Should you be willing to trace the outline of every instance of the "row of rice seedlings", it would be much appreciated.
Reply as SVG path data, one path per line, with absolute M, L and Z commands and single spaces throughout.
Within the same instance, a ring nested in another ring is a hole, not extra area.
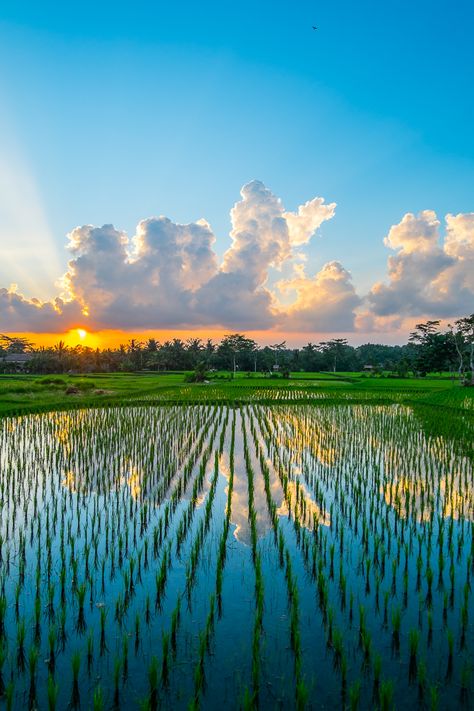
M 168 682 L 170 666 L 170 659 L 176 659 L 177 634 L 181 618 L 181 595 L 179 595 L 171 617 L 171 627 L 168 633 L 163 632 L 162 639 L 162 655 L 161 674 L 160 678 L 162 685 L 167 686 Z M 204 540 L 202 532 L 208 533 L 218 471 L 215 466 L 214 474 L 207 502 L 204 516 L 199 525 L 198 530 L 191 545 L 191 553 L 202 546 Z M 166 584 L 168 572 L 172 562 L 171 552 L 174 544 L 169 540 L 166 555 L 163 557 L 159 572 L 156 577 L 156 584 L 158 607 L 160 607 Z M 221 420 L 219 418 L 213 430 L 208 447 L 203 454 L 197 479 L 198 484 L 193 489 L 197 494 L 201 490 L 206 472 L 207 464 L 211 456 L 212 448 Z M 153 687 L 146 702 L 152 709 L 157 701 L 157 689 Z M 186 574 L 186 591 L 189 597 L 195 580 L 191 581 Z M 149 675 L 151 680 L 157 678 L 154 670 L 154 660 L 152 659 Z M 197 495 L 193 496 L 190 502 L 193 514 L 197 504 Z M 183 512 L 183 516 L 189 520 L 189 508 Z M 180 528 L 179 524 L 176 531 L 176 539 L 178 539 Z M 139 620 L 137 619 L 135 628 L 139 629 Z M 224 431 L 227 424 L 227 416 L 223 427 Z
M 248 488 L 248 516 L 250 524 L 251 542 L 255 579 L 255 615 L 252 639 L 252 691 L 245 690 L 244 707 L 250 709 L 257 708 L 259 703 L 260 683 L 260 642 L 263 629 L 264 587 L 261 563 L 261 556 L 257 546 L 257 516 L 254 503 L 254 473 L 251 463 L 247 440 L 245 420 L 243 416 L 241 424 L 243 439 L 243 446 Z
M 323 558 L 319 557 L 317 582 L 319 602 L 326 628 L 328 647 L 333 648 L 335 669 L 340 672 L 342 701 L 344 705 L 346 696 L 347 670 L 347 657 L 344 651 L 343 636 L 338 628 L 333 629 L 334 610 L 329 601 L 330 597 L 328 583 L 334 580 L 334 556 L 335 548 L 334 544 L 329 547 L 329 574 L 323 574 Z M 359 648 L 363 655 L 363 668 L 366 674 L 372 667 L 373 677 L 373 698 L 379 702 L 381 708 L 391 708 L 393 693 L 393 681 L 381 678 L 382 664 L 382 656 L 378 653 L 373 654 L 371 633 L 366 626 L 364 605 L 359 605 Z M 298 519 L 298 501 L 302 504 L 303 500 L 297 480 L 296 487 L 295 528 L 297 532 L 297 540 L 301 546 L 306 566 L 309 568 L 309 551 L 311 543 L 308 531 L 300 527 Z M 357 708 L 360 701 L 360 680 L 356 679 L 352 684 L 349 690 L 349 700 L 351 708 Z M 318 532 L 319 526 L 316 514 L 314 514 L 313 523 L 313 536 L 316 543 L 313 547 L 311 571 L 314 579 L 316 569 L 317 543 L 319 539 Z M 345 609 L 346 589 L 346 583 L 341 559 L 339 571 L 339 587 L 341 595 L 341 609 Z M 344 529 L 342 527 L 339 542 L 342 559 L 344 541 L 343 534 Z M 352 619 L 353 597 L 351 592 L 350 597 L 350 619 Z M 300 506 L 300 514 L 306 515 L 305 506 Z M 323 555 L 326 560 L 326 548 Z M 333 512 L 331 509 L 331 522 Z
M 231 427 L 231 436 L 229 458 L 229 477 L 227 491 L 227 499 L 225 517 L 222 534 L 219 540 L 216 569 L 215 594 L 211 592 L 209 610 L 204 629 L 199 636 L 199 654 L 194 673 L 194 689 L 193 696 L 188 706 L 189 709 L 199 709 L 201 696 L 205 688 L 205 658 L 210 649 L 210 643 L 215 627 L 215 602 L 217 598 L 219 618 L 222 614 L 222 593 L 223 573 L 227 551 L 227 543 L 232 507 L 232 499 L 234 472 L 235 426 L 235 413 Z M 225 429 L 222 429 L 219 452 L 222 455 L 224 445 Z M 215 476 L 219 470 L 219 462 L 218 451 L 215 455 Z
M 300 525 L 300 516 L 306 519 L 305 500 L 302 495 L 302 490 L 297 480 L 295 490 L 296 496 L 293 502 L 288 484 L 289 480 L 287 467 L 282 467 L 282 463 L 277 453 L 274 460 L 280 479 L 287 503 L 289 515 L 293 515 L 293 520 L 297 543 L 301 549 L 306 567 L 315 580 L 316 574 L 316 562 L 318 550 L 318 543 L 321 539 L 318 533 L 319 524 L 316 513 L 314 513 L 312 522 L 314 526 L 312 546 L 306 530 Z M 345 704 L 347 672 L 347 658 L 344 652 L 344 647 L 341 633 L 337 628 L 333 630 L 334 624 L 334 611 L 329 602 L 328 581 L 327 574 L 323 575 L 323 558 L 320 557 L 317 565 L 318 571 L 317 579 L 319 604 L 321 609 L 327 637 L 327 645 L 334 651 L 334 666 L 336 671 L 340 672 L 341 680 L 342 703 Z M 364 661 L 365 665 L 370 662 L 371 640 L 370 636 L 361 624 L 360 637 L 364 651 Z M 330 567 L 329 578 L 334 578 L 334 546 L 330 546 Z M 357 692 L 358 686 L 356 681 L 350 691 L 350 698 L 354 704 L 354 699 L 359 698 Z M 380 669 L 377 663 L 375 676 L 374 687 L 378 687 L 380 676 Z M 269 470 L 261 454 L 262 470 Z M 310 567 L 309 552 L 311 546 L 312 548 L 312 563 Z M 326 549 L 323 556 L 326 557 Z
M 235 412 L 234 414 L 231 427 L 231 435 L 229 457 L 229 476 L 227 488 L 227 498 L 224 523 L 219 545 L 219 553 L 216 568 L 216 594 L 219 616 L 222 616 L 222 597 L 223 575 L 227 554 L 227 543 L 230 526 L 232 511 L 232 499 L 234 476 L 235 429 Z M 222 438 L 220 448 L 221 456 L 223 451 L 224 441 Z
M 306 499 L 303 495 L 303 490 L 297 479 L 293 497 L 289 485 L 288 465 L 283 465 L 278 453 L 275 449 L 273 457 L 273 463 L 281 484 L 288 510 L 288 516 L 292 518 L 294 527 L 297 545 L 301 549 L 304 563 L 313 580 L 317 580 L 318 598 L 324 625 L 326 631 L 328 648 L 332 649 L 334 654 L 334 667 L 341 677 L 341 692 L 343 706 L 345 703 L 347 675 L 347 657 L 344 651 L 343 638 L 341 633 L 334 625 L 334 611 L 329 602 L 329 592 L 328 585 L 329 579 L 334 577 L 334 545 L 329 548 L 330 568 L 329 572 L 323 573 L 323 568 L 327 561 L 327 552 L 326 539 L 322 536 L 317 511 L 310 517 L 306 505 Z M 260 447 L 261 467 L 265 475 L 269 479 L 269 469 Z M 340 579 L 341 589 L 341 599 L 345 602 L 346 590 L 341 565 Z M 256 447 L 260 446 L 257 433 L 255 433 Z M 273 503 L 273 516 L 276 520 L 276 507 Z M 313 529 L 311 537 L 305 526 Z M 320 500 L 322 510 L 324 510 L 324 501 Z M 282 540 L 279 547 L 283 548 Z
M 188 600 L 190 603 L 190 596 L 193 585 L 197 567 L 200 559 L 205 539 L 209 531 L 212 516 L 214 499 L 219 473 L 219 455 L 217 450 L 214 457 L 214 471 L 208 496 L 206 500 L 204 515 L 201 519 L 194 540 L 186 566 L 186 583 Z
M 210 597 L 209 611 L 206 620 L 205 629 L 199 633 L 199 654 L 194 673 L 194 690 L 193 697 L 188 706 L 189 710 L 199 709 L 200 705 L 200 697 L 205 686 L 205 668 L 204 670 L 205 659 L 210 649 L 211 638 L 214 632 L 215 622 L 215 596 L 213 592 Z
M 308 701 L 309 693 L 302 671 L 302 655 L 300 625 L 299 594 L 297 582 L 293 571 L 290 553 L 286 545 L 284 535 L 279 524 L 276 505 L 271 494 L 270 473 L 261 448 L 255 424 L 253 413 L 250 413 L 249 423 L 256 455 L 260 465 L 260 469 L 263 476 L 268 511 L 272 524 L 275 544 L 279 552 L 280 566 L 284 568 L 290 614 L 290 638 L 294 659 L 295 687 L 295 705 L 298 710 L 304 709 Z
M 75 551 L 75 538 L 64 514 L 67 506 L 63 496 L 60 518 L 62 559 L 61 576 L 61 607 L 59 617 L 60 638 L 63 642 L 62 648 L 64 652 L 66 637 L 65 625 L 67 593 L 65 583 L 66 574 L 65 528 L 68 527 L 67 538 L 72 550 L 70 564 L 73 570 L 72 583 L 74 594 L 77 601 L 77 611 L 76 630 L 81 632 L 85 630 L 84 610 L 87 588 L 86 581 L 90 585 L 91 605 L 92 601 L 93 579 L 94 569 L 97 565 L 97 555 L 93 569 L 89 565 L 89 555 L 91 547 L 88 541 L 89 521 L 86 517 L 84 528 L 79 529 L 81 512 L 78 502 L 76 507 L 78 536 L 85 535 L 84 556 L 85 560 L 86 580 L 80 584 L 77 580 L 78 560 Z M 35 534 L 38 540 L 36 574 L 35 623 L 35 636 L 39 637 L 41 614 L 41 571 L 42 560 L 40 539 L 42 539 L 41 517 L 39 517 L 36 531 L 31 526 L 31 535 Z M 52 556 L 52 539 L 51 528 L 56 528 L 58 506 L 52 507 L 49 501 L 46 505 L 46 538 L 47 560 L 50 561 Z M 132 556 L 129 561 L 129 568 L 124 572 L 125 600 L 134 592 L 136 561 Z M 57 653 L 57 637 L 55 629 L 51 628 L 48 638 L 49 648 L 49 668 L 54 675 L 55 661 Z M 25 658 L 25 622 L 20 620 L 18 636 L 18 657 L 21 667 Z M 49 583 L 48 588 L 48 601 L 47 605 L 49 620 L 54 614 L 54 583 Z M 26 561 L 26 536 L 20 529 L 20 561 Z M 120 550 L 119 559 L 128 556 L 127 535 L 125 531 L 122 543 L 117 544 Z M 101 608 L 101 648 L 105 649 L 105 610 Z M 100 532 L 100 518 L 97 524 L 98 512 L 94 507 L 92 528 L 97 525 L 97 531 L 94 536 L 95 539 Z M 16 590 L 16 608 L 19 617 L 21 584 Z M 77 681 L 78 668 L 74 665 L 73 676 Z M 88 649 L 88 666 L 90 666 L 92 650 Z M 130 515 L 136 520 L 136 510 L 130 509 Z M 48 564 L 48 581 L 51 577 L 51 569 Z M 20 573 L 20 577 L 25 580 L 24 568 Z M 50 523 L 50 509 L 55 512 Z M 122 608 L 122 604 L 116 604 L 116 610 Z M 35 689 L 33 674 L 31 688 Z M 117 682 L 115 695 L 117 699 Z M 73 688 L 77 688 L 77 684 L 73 684 Z M 138 559 L 142 559 L 139 552 Z
M 364 551 L 364 556 L 361 562 L 361 566 L 365 570 L 365 595 L 370 593 L 370 579 L 368 578 L 371 570 L 369 555 L 373 553 L 376 564 L 375 573 L 376 600 L 380 586 L 380 573 L 378 568 L 378 555 L 379 555 L 377 540 L 378 537 L 383 540 L 388 529 L 390 537 L 392 534 L 397 542 L 397 557 L 394 562 L 394 569 L 396 573 L 398 569 L 400 558 L 400 550 L 412 551 L 414 526 L 408 529 L 409 543 L 403 543 L 405 534 L 405 520 L 401 520 L 394 517 L 394 531 L 389 527 L 383 525 L 388 519 L 390 524 L 393 514 L 384 515 L 380 502 L 382 497 L 377 497 L 380 488 L 376 486 L 372 488 L 372 492 L 360 481 L 356 484 L 356 493 L 363 493 L 366 502 L 369 501 L 369 507 L 358 507 L 357 499 L 356 500 L 355 530 L 357 532 L 357 517 L 360 512 L 362 518 L 362 550 Z M 408 575 L 407 575 L 407 555 L 405 555 L 405 566 L 404 565 L 403 581 L 403 598 L 407 606 L 408 588 L 407 588 Z M 343 531 L 334 504 L 331 505 L 331 524 L 334 525 L 334 519 L 335 519 L 336 534 L 339 530 Z M 464 628 L 468 622 L 466 620 L 467 605 L 467 578 L 463 588 L 466 591 L 462 608 L 464 617 Z M 463 545 L 464 519 L 461 519 L 461 532 L 458 539 L 458 556 Z M 453 590 L 454 575 L 453 574 L 452 548 L 451 548 L 451 590 Z M 289 440 L 294 448 L 295 432 L 292 432 Z M 465 632 L 461 631 L 461 647 L 465 644 Z M 349 512 L 349 530 L 354 523 Z M 333 495 L 337 501 L 339 492 L 336 490 Z M 369 532 L 375 531 L 375 536 L 369 536 Z M 343 502 L 343 508 L 347 510 L 347 503 Z M 396 594 L 396 586 L 394 591 L 392 584 L 392 594 Z M 428 524 L 428 539 L 430 535 L 429 531 L 430 522 Z M 336 475 L 336 488 L 339 481 Z M 464 462 L 464 470 L 466 472 L 466 463 Z M 358 479 L 352 475 L 351 480 Z M 453 519 L 451 518 L 451 529 L 453 525 Z M 470 568 L 469 558 L 468 558 L 468 569 Z M 359 492 L 357 492 L 357 486 L 360 486 Z M 431 579 L 428 573 L 428 581 Z M 472 470 L 471 470 L 471 481 L 472 481 Z M 472 524 L 471 524 L 471 535 L 472 535 Z M 469 483 L 465 480 L 465 484 Z M 381 527 L 377 528 L 377 524 Z M 390 546 L 390 538 L 388 544 Z M 429 598 L 429 590 L 428 590 L 428 598 Z M 461 509 L 461 516 L 462 516 L 462 509 Z
M 469 686 L 470 578 L 473 570 L 472 465 L 443 440 L 416 438 L 412 414 L 403 408 L 367 412 L 367 408 L 326 408 L 323 412 L 302 408 L 276 408 L 266 415 L 267 425 L 261 435 L 269 439 L 269 457 L 281 471 L 285 498 L 301 554 L 317 580 L 322 569 L 327 588 L 340 598 L 340 615 L 347 614 L 347 566 L 356 573 L 361 585 L 349 598 L 349 624 L 353 617 L 354 605 L 359 605 L 358 643 L 363 661 L 369 657 L 374 679 L 379 677 L 373 622 L 380 621 L 383 634 L 392 634 L 395 655 L 406 647 L 410 683 L 419 685 L 426 699 L 431 695 L 424 673 L 423 649 L 437 639 L 441 626 L 447 649 L 447 681 L 457 668 L 464 696 Z M 191 469 L 186 487 L 175 474 L 180 448 L 165 441 L 177 436 L 193 419 L 170 409 L 170 420 L 149 410 L 156 432 L 161 426 L 165 436 L 157 447 L 137 433 L 148 421 L 143 408 L 137 408 L 136 418 L 109 411 L 104 419 L 95 412 L 91 424 L 83 414 L 68 415 L 73 431 L 52 439 L 60 430 L 38 417 L 33 426 L 15 422 L 16 433 L 0 430 L 0 497 L 6 504 L 0 524 L 0 568 L 7 587 L 3 594 L 14 602 L 3 615 L 0 597 L 0 628 L 11 629 L 14 618 L 17 628 L 15 655 L 10 654 L 10 634 L 4 635 L 5 659 L 15 657 L 19 665 L 29 669 L 30 649 L 48 645 L 48 663 L 53 681 L 56 656 L 65 651 L 71 630 L 83 635 L 96 600 L 107 595 L 107 581 L 121 574 L 122 586 L 118 608 L 123 623 L 138 586 L 150 579 L 147 570 L 150 543 L 149 526 L 156 518 L 155 507 L 172 485 L 173 502 L 167 501 L 158 513 L 156 559 L 171 561 L 170 535 L 177 535 L 172 518 L 191 483 Z M 142 462 L 141 487 L 123 477 L 132 457 Z M 322 586 L 322 599 L 333 640 L 338 627 L 331 621 L 330 593 Z M 105 640 L 107 611 L 100 607 L 101 655 L 108 655 Z M 65 462 L 77 472 L 63 484 Z M 38 684 L 33 650 L 33 671 L 29 686 L 35 689 Z M 418 614 L 418 640 L 412 623 L 414 606 Z M 206 421 L 202 411 L 195 409 L 203 427 Z M 251 535 L 257 549 L 257 522 Z M 357 679 L 349 697 L 357 699 Z M 124 675 L 125 651 L 118 670 Z M 23 589 L 32 588 L 31 604 Z M 372 612 L 367 619 L 360 606 Z M 459 663 L 454 650 L 462 652 Z M 221 429 L 219 451 L 224 442 Z M 45 622 L 51 628 L 45 637 Z
M 210 607 L 204 630 L 199 635 L 199 655 L 194 674 L 194 693 L 189 705 L 190 708 L 199 708 L 200 698 L 205 686 L 205 676 L 204 669 L 205 655 L 209 650 L 210 642 L 215 623 L 215 600 L 220 598 L 222 591 L 222 574 L 225 561 L 225 551 L 230 523 L 234 468 L 235 430 L 235 414 L 231 426 L 231 437 L 229 461 L 230 465 L 230 474 L 228 488 L 226 513 L 223 530 L 219 544 L 219 552 L 216 573 L 215 593 L 211 594 L 210 601 Z M 195 572 L 191 581 L 187 572 L 185 588 L 177 598 L 176 606 L 172 613 L 169 633 L 164 633 L 163 638 L 166 642 L 163 647 L 161 678 L 163 685 L 167 686 L 169 678 L 169 647 L 168 640 L 170 640 L 172 660 L 176 660 L 177 648 L 177 635 L 181 620 L 181 598 L 186 594 L 189 604 L 192 589 L 196 582 Z M 205 514 L 202 523 L 206 534 L 209 529 L 210 518 L 219 471 L 219 452 L 222 452 L 227 428 L 228 417 L 226 417 L 221 433 L 219 444 L 219 451 L 215 451 L 214 468 L 214 473 Z M 158 696 L 151 693 L 144 704 L 154 709 L 153 700 Z M 191 551 L 193 551 L 197 541 L 197 537 Z

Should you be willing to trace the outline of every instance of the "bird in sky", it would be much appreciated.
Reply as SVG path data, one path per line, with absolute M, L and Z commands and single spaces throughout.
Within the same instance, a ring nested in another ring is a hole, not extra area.
M 317 30 L 319 28 L 316 26 L 312 26 L 313 31 L 314 30 Z

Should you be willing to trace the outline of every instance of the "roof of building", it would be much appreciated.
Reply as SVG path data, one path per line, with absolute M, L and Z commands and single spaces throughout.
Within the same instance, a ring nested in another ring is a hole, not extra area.
M 8 354 L 0 355 L 0 357 L 4 362 L 9 363 L 24 363 L 30 361 L 34 354 L 29 353 L 20 353 L 16 354 L 10 353 L 6 353 Z

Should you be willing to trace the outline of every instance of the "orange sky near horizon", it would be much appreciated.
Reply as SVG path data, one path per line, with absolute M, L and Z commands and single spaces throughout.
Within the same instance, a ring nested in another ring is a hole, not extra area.
M 87 346 L 91 348 L 115 348 L 122 344 L 128 343 L 132 338 L 144 343 L 148 338 L 154 338 L 161 343 L 174 338 L 185 340 L 189 338 L 200 338 L 204 341 L 210 338 L 215 342 L 220 341 L 225 334 L 236 332 L 229 329 L 185 329 L 132 331 L 116 330 L 89 331 L 81 328 L 76 328 L 63 333 L 36 333 L 27 332 L 11 333 L 7 335 L 27 338 L 37 347 L 49 347 L 63 340 L 69 348 L 78 345 Z M 390 334 L 371 334 L 355 333 L 329 334 L 306 332 L 301 333 L 297 332 L 286 333 L 266 330 L 258 331 L 240 330 L 240 332 L 253 339 L 261 346 L 269 345 L 286 341 L 287 347 L 300 347 L 310 342 L 315 343 L 335 337 L 346 337 L 351 345 L 358 345 L 369 342 L 400 344 L 406 342 L 400 335 L 390 338 Z
M 91 348 L 114 348 L 127 343 L 132 339 L 144 342 L 150 338 L 154 338 L 161 343 L 174 338 L 185 340 L 189 338 L 200 338 L 204 341 L 210 338 L 215 342 L 220 341 L 226 334 L 236 332 L 245 333 L 246 337 L 253 338 L 258 344 L 263 346 L 286 341 L 288 347 L 298 347 L 311 341 L 324 340 L 324 336 L 315 338 L 314 334 L 305 333 L 301 334 L 294 333 L 288 334 L 269 331 L 258 331 L 222 329 L 207 329 L 183 330 L 185 329 L 132 331 L 114 330 L 104 330 L 94 332 L 79 328 L 63 333 L 23 333 L 8 334 L 27 338 L 37 347 L 46 347 L 54 345 L 61 340 L 71 347 L 78 345 L 87 346 Z

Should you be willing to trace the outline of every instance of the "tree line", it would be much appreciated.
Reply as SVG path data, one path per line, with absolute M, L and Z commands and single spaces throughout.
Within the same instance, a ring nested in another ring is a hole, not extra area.
M 289 348 L 285 341 L 260 347 L 255 340 L 239 333 L 226 334 L 219 342 L 197 338 L 183 340 L 176 338 L 161 343 L 156 339 L 150 338 L 144 342 L 132 339 L 116 348 L 94 349 L 81 345 L 69 347 L 62 340 L 50 347 L 37 347 L 25 338 L 0 334 L 0 372 L 14 372 L 21 369 L 26 372 L 41 374 L 76 372 L 83 373 L 91 372 L 188 371 L 204 372 L 226 370 L 232 372 L 263 373 L 277 377 L 286 377 L 292 371 L 315 372 L 319 371 L 350 372 L 366 370 L 373 374 L 387 372 L 403 377 L 410 373 L 422 377 L 429 373 L 450 372 L 471 383 L 474 376 L 474 314 L 460 319 L 442 331 L 439 321 L 433 320 L 418 324 L 405 345 L 366 344 L 354 347 L 345 338 L 335 338 L 315 343 L 309 342 L 301 348 Z

